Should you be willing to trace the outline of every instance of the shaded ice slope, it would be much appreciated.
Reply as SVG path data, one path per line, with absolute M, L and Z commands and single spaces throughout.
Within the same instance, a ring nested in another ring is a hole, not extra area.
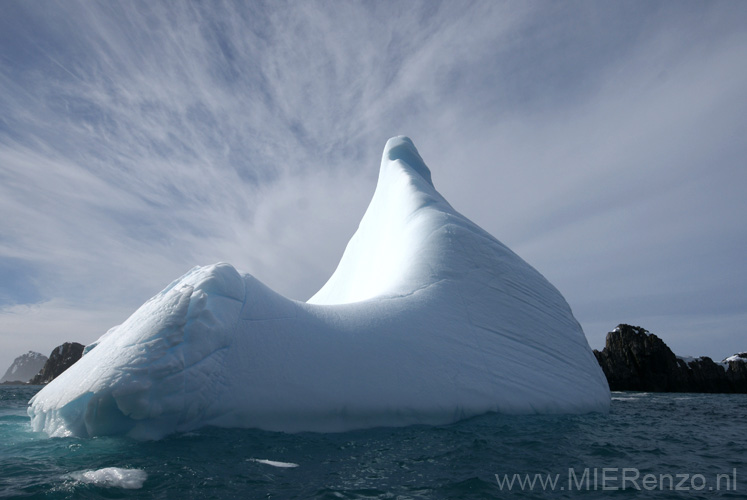
M 429 170 L 408 138 L 396 137 L 387 142 L 375 195 L 333 276 L 306 304 L 284 298 L 251 276 L 224 264 L 195 268 L 147 302 L 123 324 L 107 332 L 81 360 L 33 397 L 29 411 L 34 429 L 58 436 L 125 433 L 140 438 L 154 438 L 207 425 L 289 431 L 336 431 L 385 425 L 442 424 L 489 411 L 515 413 L 608 411 L 610 398 L 606 380 L 564 298 L 546 279 L 497 240 L 454 210 L 433 187 Z

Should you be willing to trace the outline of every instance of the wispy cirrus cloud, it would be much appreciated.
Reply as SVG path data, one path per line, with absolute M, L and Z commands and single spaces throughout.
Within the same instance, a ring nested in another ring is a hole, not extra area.
M 388 137 L 405 132 L 413 138 L 434 172 L 434 183 L 455 206 L 512 247 L 553 281 L 566 295 L 595 347 L 618 321 L 638 322 L 663 334 L 673 347 L 716 356 L 736 350 L 735 327 L 745 314 L 737 298 L 746 296 L 742 251 L 747 239 L 738 214 L 743 214 L 745 106 L 745 7 L 731 3 L 626 4 L 442 3 L 331 3 L 9 2 L 0 18 L 0 211 L 0 340 L 11 354 L 31 347 L 44 351 L 69 338 L 87 342 L 190 267 L 225 259 L 298 300 L 308 298 L 333 270 L 373 191 L 381 148 Z M 704 324 L 727 346 L 722 354 L 694 333 Z M 82 323 L 52 320 L 77 316 Z

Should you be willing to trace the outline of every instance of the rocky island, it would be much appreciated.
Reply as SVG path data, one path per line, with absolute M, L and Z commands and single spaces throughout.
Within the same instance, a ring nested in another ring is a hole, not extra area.
M 39 372 L 45 364 L 48 358 L 40 353 L 32 351 L 26 353 L 16 358 L 0 380 L 0 384 L 13 385 L 25 384 Z
M 82 357 L 85 346 L 76 342 L 66 342 L 53 350 L 43 367 L 29 382 L 31 385 L 42 385 L 50 382 L 70 367 Z
M 676 356 L 668 346 L 657 336 L 641 327 L 621 324 L 607 334 L 605 346 L 602 351 L 594 350 L 594 354 L 603 370 L 611 391 L 687 392 L 722 393 L 747 393 L 747 352 L 738 353 L 720 362 L 714 362 L 711 358 L 704 356 L 696 358 Z

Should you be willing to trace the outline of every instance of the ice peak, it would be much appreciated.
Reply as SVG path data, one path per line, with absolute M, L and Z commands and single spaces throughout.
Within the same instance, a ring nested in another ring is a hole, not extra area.
M 384 149 L 383 159 L 393 162 L 399 160 L 427 181 L 432 186 L 431 172 L 420 155 L 412 140 L 406 136 L 401 135 L 393 137 L 388 140 Z M 382 165 L 386 162 L 382 161 Z
M 376 190 L 356 232 L 349 242 L 337 268 L 327 282 L 307 303 L 313 304 L 336 305 L 363 301 L 377 297 L 406 295 L 414 288 L 425 287 L 434 280 L 435 269 L 440 269 L 443 253 L 427 251 L 432 242 L 438 239 L 447 213 L 458 217 L 453 209 L 436 190 L 431 179 L 432 174 L 409 137 L 397 136 L 388 140 L 383 152 Z

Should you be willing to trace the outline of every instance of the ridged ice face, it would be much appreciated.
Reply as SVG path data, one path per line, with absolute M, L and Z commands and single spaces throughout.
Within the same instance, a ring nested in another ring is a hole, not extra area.
M 408 137 L 389 139 L 382 158 L 380 176 L 373 199 L 331 279 L 306 304 L 286 299 L 256 280 L 226 264 L 195 268 L 141 307 L 129 320 L 103 336 L 79 362 L 37 394 L 29 410 L 34 428 L 55 435 L 89 435 L 120 433 L 149 438 L 208 425 L 260 428 L 287 431 L 335 431 L 383 425 L 440 424 L 489 411 L 517 413 L 606 411 L 609 406 L 609 388 L 582 332 L 563 297 L 545 278 L 500 242 L 453 209 L 435 189 L 427 166 Z
M 376 191 L 357 231 L 348 244 L 345 252 L 334 274 L 328 281 L 308 302 L 312 304 L 336 304 L 351 303 L 387 295 L 408 293 L 433 281 L 432 273 L 426 266 L 428 260 L 433 260 L 429 253 L 438 246 L 428 239 L 431 234 L 444 224 L 444 216 L 456 213 L 433 186 L 430 172 L 409 138 L 396 136 L 388 141 L 384 152 Z

